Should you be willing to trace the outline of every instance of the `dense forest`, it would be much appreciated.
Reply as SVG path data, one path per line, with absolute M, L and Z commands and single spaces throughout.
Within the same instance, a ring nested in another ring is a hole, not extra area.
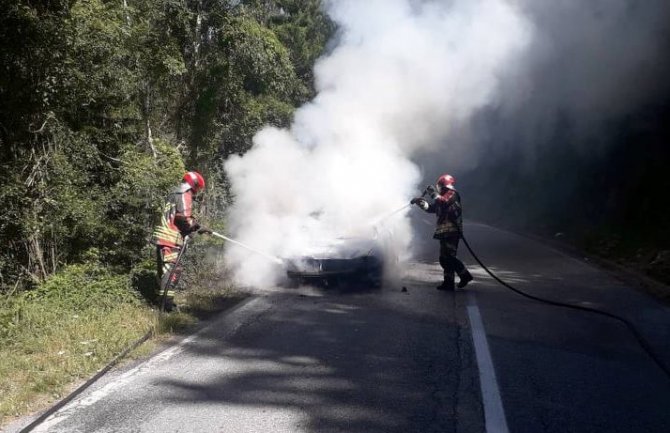
M 244 1 L 164 0 L 83 1 L 67 0 L 34 1 L 2 0 L 0 7 L 0 139 L 1 153 L 0 208 L 0 289 L 6 293 L 37 286 L 72 264 L 91 263 L 123 276 L 148 255 L 147 244 L 155 213 L 169 188 L 174 186 L 186 168 L 201 171 L 208 180 L 208 191 L 200 203 L 203 219 L 217 221 L 228 198 L 222 162 L 228 155 L 249 149 L 253 135 L 264 123 L 286 127 L 295 108 L 313 96 L 312 67 L 333 31 L 333 25 L 322 11 L 319 0 L 248 0 Z
M 665 282 L 670 282 L 670 204 L 667 199 L 670 183 L 667 172 L 670 162 L 670 95 L 659 91 L 652 103 L 618 117 L 610 119 L 591 136 L 575 138 L 571 121 L 559 122 L 557 128 L 549 134 L 547 141 L 538 145 L 538 150 L 530 154 L 521 148 L 501 145 L 500 136 L 512 142 L 523 134 L 522 130 L 511 134 L 508 126 L 496 125 L 494 130 L 506 130 L 496 135 L 495 145 L 489 146 L 488 156 L 474 171 L 464 174 L 464 194 L 468 199 L 472 218 L 523 232 L 529 232 L 573 246 L 590 254 L 615 261 L 627 268 Z
M 206 221 L 220 222 L 231 198 L 222 164 L 230 154 L 243 154 L 251 145 L 251 138 L 262 125 L 288 126 L 294 109 L 314 97 L 312 67 L 336 29 L 317 0 L 255 0 L 210 2 L 205 0 L 39 1 L 1 0 L 0 5 L 0 139 L 2 174 L 0 181 L 0 292 L 12 292 L 35 287 L 70 265 L 91 263 L 117 275 L 125 275 L 150 255 L 147 242 L 157 208 L 185 168 L 202 171 L 210 183 L 200 207 Z M 500 136 L 511 142 L 523 139 L 523 127 L 514 134 L 515 125 L 486 111 L 479 115 L 494 138 L 488 156 L 473 171 L 460 177 L 471 218 L 550 235 L 560 233 L 596 253 L 636 263 L 643 271 L 670 281 L 670 211 L 666 199 L 670 108 L 668 95 L 660 94 L 654 103 L 609 121 L 594 143 L 575 143 L 569 120 L 558 123 L 555 132 L 531 154 L 500 142 Z M 602 148 L 584 153 L 583 148 Z
M 670 10 L 659 0 L 647 7 L 614 5 L 612 15 L 602 13 L 610 8 L 596 3 L 585 13 L 580 2 L 505 2 L 541 12 L 534 17 L 547 39 L 566 40 L 566 52 L 547 51 L 543 38 L 519 69 L 543 66 L 534 74 L 509 75 L 506 90 L 523 89 L 524 103 L 510 111 L 503 109 L 512 92 L 479 105 L 480 76 L 504 84 L 504 74 L 488 73 L 489 43 L 503 34 L 495 25 L 453 27 L 458 31 L 443 31 L 455 23 L 489 23 L 488 2 L 440 2 L 440 7 L 465 6 L 435 21 L 431 1 L 383 2 L 305 0 L 0 0 L 0 347 L 0 424 L 59 397 L 75 381 L 89 376 L 144 335 L 169 333 L 195 323 L 198 311 L 212 314 L 240 299 L 231 278 L 219 270 L 221 245 L 213 238 L 198 239 L 185 259 L 186 275 L 181 284 L 185 310 L 163 315 L 157 312 L 155 266 L 150 234 L 168 191 L 177 185 L 185 170 L 198 170 L 208 182 L 196 208 L 200 222 L 218 231 L 234 230 L 234 210 L 241 200 L 247 178 L 232 183 L 223 167 L 251 149 L 253 136 L 264 126 L 288 127 L 297 108 L 344 82 L 340 91 L 319 108 L 338 128 L 347 129 L 355 118 L 364 126 L 354 134 L 341 134 L 347 141 L 345 162 L 373 174 L 370 165 L 401 178 L 386 162 L 410 157 L 380 145 L 365 153 L 368 139 L 398 138 L 409 148 L 426 146 L 426 153 L 410 156 L 427 181 L 446 170 L 458 177 L 466 218 L 557 239 L 670 283 L 670 175 L 670 86 L 664 78 L 670 70 L 667 20 Z M 606 116 L 573 109 L 593 85 L 618 67 L 624 71 L 612 86 L 595 93 L 601 109 L 622 92 L 620 109 Z M 393 206 L 389 183 L 369 175 L 370 182 L 339 186 L 346 170 L 334 176 L 340 197 L 377 194 Z M 322 171 L 286 168 L 274 147 L 268 161 L 305 186 Z M 451 130 L 443 143 L 450 112 L 460 113 L 461 103 L 467 115 L 467 135 Z M 378 41 L 378 33 L 388 25 L 386 12 L 424 36 L 414 41 L 395 26 Z M 456 155 L 459 148 L 473 148 L 480 158 L 468 165 Z M 645 87 L 628 81 L 646 68 L 651 71 Z M 637 87 L 645 88 L 640 102 L 627 100 Z M 263 179 L 250 185 L 265 185 L 268 171 L 252 167 Z M 330 158 L 306 158 L 294 167 L 315 161 L 330 164 Z M 549 122 L 533 122 L 534 114 L 547 112 Z M 276 177 L 267 181 L 282 202 Z M 314 64 L 329 53 L 321 63 L 315 87 Z M 593 28 L 603 17 L 616 25 Z M 347 22 L 359 31 L 347 38 Z M 369 124 L 383 134 L 366 134 Z M 516 61 L 503 67 L 518 73 Z M 320 219 L 318 205 L 308 218 Z M 576 67 L 571 83 L 566 67 Z M 441 49 L 432 50 L 444 32 Z M 353 215 L 348 203 L 336 203 Z M 594 18 L 583 24 L 574 16 Z M 283 192 L 294 194 L 293 181 Z M 320 191 L 308 198 L 331 196 Z M 245 207 L 242 218 L 255 214 Z M 578 21 L 572 32 L 566 25 Z

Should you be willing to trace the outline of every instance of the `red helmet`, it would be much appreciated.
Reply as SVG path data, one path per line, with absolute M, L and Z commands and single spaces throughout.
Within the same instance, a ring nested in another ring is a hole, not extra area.
M 194 192 L 197 193 L 205 188 L 205 181 L 203 177 L 199 172 L 195 171 L 189 171 L 184 174 L 183 181 L 184 182 L 188 183 Z
M 443 188 L 454 189 L 455 178 L 452 176 L 448 174 L 444 174 L 438 178 L 436 184 L 437 182 L 438 189 Z

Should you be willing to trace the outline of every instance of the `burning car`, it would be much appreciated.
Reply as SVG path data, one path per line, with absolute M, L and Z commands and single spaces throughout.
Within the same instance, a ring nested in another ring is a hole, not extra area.
M 312 283 L 330 285 L 335 285 L 343 282 L 364 284 L 374 287 L 381 287 L 384 265 L 384 248 L 378 240 L 365 238 L 339 238 L 331 242 L 315 247 L 310 251 L 302 256 L 285 259 L 287 275 L 290 281 L 297 283 Z

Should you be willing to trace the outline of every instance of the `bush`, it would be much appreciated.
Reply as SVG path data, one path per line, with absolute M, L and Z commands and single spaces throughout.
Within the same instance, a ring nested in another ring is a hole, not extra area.
M 87 263 L 68 266 L 58 273 L 50 277 L 35 289 L 25 293 L 26 299 L 32 301 L 47 301 L 49 305 L 73 311 L 83 311 L 94 305 L 99 308 L 112 309 L 120 303 L 138 303 L 140 298 L 129 289 L 127 276 L 114 274 L 99 264 L 95 263 Z
M 0 425 L 8 416 L 31 412 L 42 402 L 61 397 L 68 384 L 90 375 L 150 329 L 156 329 L 156 314 L 144 305 L 128 286 L 127 276 L 114 274 L 97 263 L 67 266 L 34 289 L 0 299 L 0 397 Z M 95 251 L 90 251 L 89 258 L 95 258 Z
M 156 266 L 154 260 L 148 258 L 141 261 L 134 266 L 130 274 L 130 286 L 147 301 L 152 303 L 156 303 L 158 299 L 159 286 L 156 273 Z

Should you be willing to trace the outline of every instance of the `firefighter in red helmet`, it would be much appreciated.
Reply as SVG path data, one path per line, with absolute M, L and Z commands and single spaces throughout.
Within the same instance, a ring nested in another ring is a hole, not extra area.
M 204 190 L 205 186 L 205 181 L 202 175 L 196 171 L 190 171 L 184 174 L 181 184 L 169 194 L 162 212 L 160 222 L 154 229 L 151 242 L 156 245 L 157 272 L 160 283 L 160 294 L 166 293 L 165 303 L 163 305 L 167 312 L 175 308 L 173 289 L 179 280 L 181 269 L 177 259 L 181 250 L 184 246 L 186 236 L 196 233 L 212 233 L 209 229 L 200 226 L 193 217 L 193 200 L 195 195 Z
M 435 213 L 437 217 L 437 224 L 433 238 L 440 241 L 440 250 L 439 261 L 444 271 L 444 280 L 437 290 L 455 290 L 455 273 L 459 276 L 460 280 L 458 284 L 459 289 L 465 287 L 473 278 L 462 262 L 456 256 L 459 242 L 462 232 L 462 212 L 460 195 L 454 187 L 455 181 L 454 177 L 448 174 L 444 174 L 438 178 L 435 187 L 431 186 L 427 187 L 426 192 L 430 194 L 432 204 L 422 197 L 418 197 L 411 200 L 411 204 L 415 204 L 428 213 Z

